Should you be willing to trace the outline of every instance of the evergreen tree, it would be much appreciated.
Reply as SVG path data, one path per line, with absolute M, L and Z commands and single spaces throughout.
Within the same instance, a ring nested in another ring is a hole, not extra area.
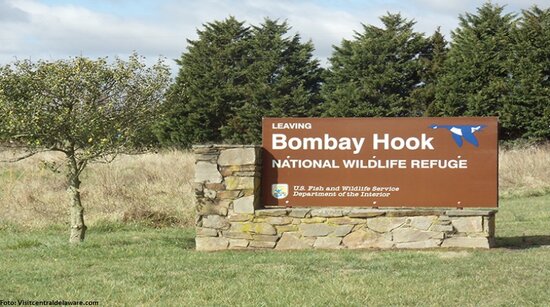
M 261 119 L 266 116 L 313 116 L 319 101 L 319 91 L 321 70 L 317 61 L 312 57 L 313 47 L 312 42 L 302 43 L 299 35 L 286 37 L 290 28 L 286 22 L 281 23 L 267 19 L 262 25 L 249 28 L 244 27 L 242 23 L 232 17 L 223 21 L 217 21 L 205 25 L 203 30 L 199 31 L 199 40 L 189 42 L 189 47 L 178 62 L 180 69 L 176 82 L 172 87 L 168 99 L 171 110 L 159 128 L 161 141 L 165 144 L 187 147 L 194 143 L 217 142 L 259 143 L 261 139 Z
M 198 31 L 198 40 L 188 40 L 189 47 L 177 62 L 180 68 L 176 81 L 171 88 L 167 98 L 167 104 L 171 109 L 158 128 L 158 136 L 162 143 L 186 147 L 195 143 L 218 142 L 222 140 L 221 130 L 234 110 L 243 106 L 247 97 L 247 90 L 248 44 L 251 35 L 250 30 L 245 24 L 231 17 L 222 21 L 215 21 L 204 25 L 204 29 Z
M 224 139 L 232 142 L 249 143 L 261 143 L 261 117 L 306 117 L 316 115 L 317 106 L 319 102 L 319 90 L 321 79 L 321 72 L 318 61 L 314 59 L 312 53 L 314 48 L 311 42 L 302 43 L 299 34 L 288 37 L 286 36 L 290 28 L 286 22 L 280 23 L 274 20 L 266 19 L 262 25 L 253 27 L 252 34 L 248 45 L 250 62 L 247 68 L 247 96 L 246 101 L 242 107 L 236 109 L 223 130 Z
M 524 10 L 517 29 L 514 33 L 515 51 L 509 63 L 513 78 L 512 91 L 509 102 L 505 106 L 503 114 L 506 118 L 505 122 L 513 124 L 517 131 L 516 137 L 524 137 L 539 140 L 550 140 L 550 44 L 550 9 L 543 10 L 535 6 L 529 10 Z
M 443 72 L 437 83 L 436 96 L 436 103 L 431 109 L 433 115 L 450 116 L 501 116 L 501 122 L 503 129 L 503 137 L 510 138 L 514 133 L 514 126 L 503 113 L 510 91 L 509 87 L 511 75 L 508 65 L 512 51 L 512 40 L 511 35 L 514 25 L 514 16 L 510 14 L 503 14 L 503 7 L 489 3 L 486 3 L 473 14 L 467 13 L 459 17 L 459 27 L 452 34 L 452 39 L 451 47 L 444 65 Z
M 437 85 L 448 52 L 447 43 L 443 35 L 438 28 L 428 40 L 428 49 L 420 59 L 423 65 L 421 76 L 423 85 L 418 87 L 411 93 L 411 98 L 413 102 L 412 115 L 421 116 L 429 115 L 434 105 Z
M 363 33 L 356 33 L 354 40 L 343 40 L 341 45 L 336 47 L 330 60 L 332 68 L 328 71 L 322 91 L 325 102 L 323 108 L 325 116 L 405 116 L 416 115 L 411 111 L 414 103 L 410 97 L 412 92 L 422 86 L 422 74 L 423 64 L 421 59 L 428 50 L 428 41 L 421 33 L 414 32 L 413 27 L 415 23 L 402 17 L 398 14 L 388 14 L 380 18 L 385 27 L 381 28 L 370 25 L 363 25 Z

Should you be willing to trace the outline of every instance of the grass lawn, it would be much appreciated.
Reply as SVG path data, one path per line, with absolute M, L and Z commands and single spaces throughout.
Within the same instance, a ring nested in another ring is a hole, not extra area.
M 111 224 L 97 225 L 89 230 L 86 242 L 77 248 L 67 244 L 68 230 L 59 227 L 32 231 L 5 226 L 0 232 L 0 300 L 98 300 L 101 306 L 199 306 L 203 305 L 306 306 L 384 306 L 393 305 L 447 306 L 550 306 L 550 195 L 539 197 L 502 200 L 497 219 L 497 248 L 489 250 L 398 251 L 307 251 L 285 252 L 263 251 L 235 251 L 208 253 L 194 251 L 193 230 L 174 228 L 153 229 L 134 225 Z

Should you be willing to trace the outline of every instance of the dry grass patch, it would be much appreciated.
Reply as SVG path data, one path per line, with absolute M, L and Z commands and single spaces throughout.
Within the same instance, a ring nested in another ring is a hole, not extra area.
M 520 149 L 501 150 L 499 154 L 499 181 L 500 195 L 504 197 L 531 196 L 539 196 L 550 192 L 550 145 L 545 146 L 524 148 Z
M 82 179 L 82 198 L 85 209 L 85 219 L 91 224 L 100 221 L 134 221 L 145 222 L 152 226 L 188 225 L 192 222 L 194 213 L 194 197 L 191 182 L 193 175 L 193 158 L 191 153 L 178 151 L 168 151 L 156 154 L 147 154 L 134 156 L 122 155 L 111 164 L 92 164 L 84 171 Z M 44 161 L 61 163 L 63 157 L 48 152 L 16 163 L 0 163 L 0 222 L 17 224 L 27 226 L 43 226 L 51 224 L 64 224 L 68 218 L 68 196 L 66 192 L 65 176 L 61 173 L 55 173 L 45 166 Z M 4 153 L 4 157 L 10 154 Z

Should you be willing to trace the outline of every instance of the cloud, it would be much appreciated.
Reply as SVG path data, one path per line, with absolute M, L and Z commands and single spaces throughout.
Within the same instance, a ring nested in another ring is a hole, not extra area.
M 28 23 L 17 29 L 11 29 L 14 33 L 9 39 L 13 48 L 0 48 L 0 61 L 11 58 L 9 53 L 16 51 L 18 57 L 53 58 L 81 55 L 92 57 L 106 55 L 125 55 L 134 50 L 149 57 L 162 54 L 171 59 L 177 58 L 185 50 L 187 38 L 193 39 L 197 37 L 196 32 L 205 23 L 226 18 L 231 15 L 250 24 L 260 24 L 265 17 L 286 20 L 293 27 L 290 34 L 299 32 L 304 40 L 312 40 L 317 47 L 316 56 L 324 60 L 332 53 L 332 44 L 338 44 L 342 38 L 352 38 L 354 28 L 360 28 L 360 19 L 347 11 L 329 10 L 311 2 L 273 1 L 218 1 L 212 0 L 188 2 L 183 6 L 179 0 L 160 1 L 157 7 L 156 18 L 136 18 L 113 12 L 109 13 L 72 4 L 60 5 L 47 5 L 35 0 L 13 1 L 17 9 L 29 16 Z
M 19 9 L 15 7 L 9 2 L 5 0 L 0 0 L 0 24 L 10 23 L 15 22 L 23 22 L 28 21 L 28 16 L 24 11 Z
M 20 30 L 21 41 L 25 41 L 25 37 L 30 39 L 23 45 L 28 49 L 20 50 L 24 53 L 36 53 L 35 47 L 39 47 L 39 52 L 53 54 L 70 55 L 87 54 L 96 55 L 100 54 L 127 53 L 139 49 L 145 53 L 156 53 L 161 54 L 166 50 L 174 49 L 174 41 L 165 35 L 166 28 L 153 24 L 92 11 L 86 8 L 73 5 L 55 6 L 48 6 L 35 1 L 17 1 L 16 7 L 30 15 L 30 23 Z
M 507 2 L 506 0 L 507 6 L 507 7 L 513 10 L 529 9 L 530 8 L 535 5 L 539 6 L 541 8 L 548 8 L 550 4 L 548 0 L 508 0 Z
M 9 1 L 0 0 L 0 54 L 8 54 L 13 55 L 17 54 L 21 47 L 19 34 L 19 30 L 29 21 L 29 17 L 27 13 L 15 7 Z M 2 63 L 1 58 L 0 59 L 0 63 Z
M 435 13 L 448 15 L 449 14 L 453 15 L 467 11 L 479 4 L 479 1 L 450 0 L 443 1 L 437 0 L 412 0 L 413 5 L 419 8 L 427 11 L 431 11 Z
M 292 28 L 291 33 L 299 32 L 304 40 L 312 40 L 317 48 L 316 55 L 322 58 L 329 56 L 332 50 L 331 45 L 339 42 L 343 37 L 350 38 L 353 34 L 353 29 L 361 26 L 359 19 L 348 12 L 328 9 L 310 2 L 292 1 L 268 1 L 264 0 L 226 1 L 207 0 L 190 3 L 183 6 L 177 0 L 164 3 L 163 7 L 165 19 L 178 28 L 181 37 L 196 38 L 195 30 L 201 28 L 203 24 L 211 21 L 223 19 L 234 15 L 238 20 L 245 21 L 249 24 L 259 25 L 266 17 L 287 21 Z
M 102 56 L 125 56 L 134 51 L 153 59 L 162 54 L 170 59 L 178 58 L 187 46 L 186 39 L 197 39 L 196 31 L 205 23 L 226 18 L 230 15 L 254 25 L 261 23 L 265 17 L 287 20 L 292 27 L 291 34 L 298 32 L 304 40 L 312 40 L 316 48 L 315 55 L 324 62 L 332 54 L 332 45 L 338 45 L 343 38 L 350 39 L 356 30 L 362 31 L 361 23 L 379 25 L 379 17 L 387 12 L 401 12 L 407 18 L 417 20 L 416 29 L 429 35 L 440 25 L 447 36 L 458 24 L 458 15 L 465 12 L 475 12 L 475 8 L 482 5 L 484 1 L 438 0 L 386 1 L 378 0 L 368 1 L 350 0 L 336 1 L 314 0 L 301 1 L 281 0 L 277 1 L 261 0 L 214 0 L 192 1 L 164 0 L 140 0 L 136 1 L 122 0 L 83 0 L 79 1 L 59 0 L 0 0 L 0 64 L 10 61 L 15 57 L 54 59 L 80 55 L 93 57 Z M 545 7 L 546 0 L 508 0 L 507 10 L 518 12 L 535 4 Z

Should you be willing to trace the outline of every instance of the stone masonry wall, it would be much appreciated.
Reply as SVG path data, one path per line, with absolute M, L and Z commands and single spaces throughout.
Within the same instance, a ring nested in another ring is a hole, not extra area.
M 198 250 L 209 250 L 226 249 L 231 244 L 231 248 L 244 245 L 244 241 L 233 238 L 228 233 L 231 227 L 230 217 L 242 215 L 253 214 L 259 206 L 260 170 L 261 169 L 260 146 L 207 145 L 193 146 L 195 157 L 195 192 L 197 203 L 196 236 L 196 246 Z
M 196 159 L 195 189 L 197 198 L 196 249 L 206 251 L 232 249 L 272 249 L 281 250 L 317 248 L 321 249 L 394 248 L 442 248 L 450 247 L 473 248 L 489 248 L 494 242 L 495 210 L 485 210 L 374 208 L 294 208 L 260 209 L 260 189 L 261 163 L 260 146 L 206 145 L 193 147 Z

